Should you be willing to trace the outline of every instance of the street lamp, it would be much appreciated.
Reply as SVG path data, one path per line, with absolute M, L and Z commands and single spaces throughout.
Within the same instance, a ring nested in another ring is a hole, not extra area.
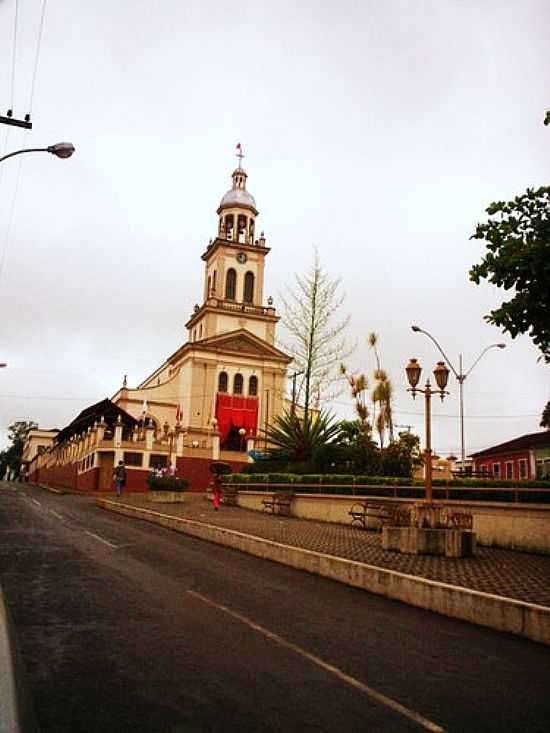
M 71 157 L 75 151 L 75 148 L 73 144 L 68 142 L 61 142 L 44 148 L 31 148 L 18 150 L 0 157 L 0 162 L 4 161 L 7 159 L 23 153 L 40 152 L 48 152 L 58 157 L 63 159 Z
M 407 391 L 411 392 L 414 400 L 418 392 L 425 395 L 425 449 L 424 453 L 425 469 L 425 501 L 428 505 L 432 503 L 432 461 L 431 438 L 431 398 L 432 394 L 439 395 L 442 401 L 445 395 L 450 393 L 444 391 L 447 385 L 449 370 L 444 362 L 441 361 L 437 363 L 433 373 L 437 384 L 438 389 L 432 390 L 429 379 L 427 380 L 424 389 L 418 388 L 422 369 L 416 358 L 411 358 L 406 368 L 406 372 L 410 387 Z
M 458 372 L 454 367 L 449 359 L 435 338 L 428 332 L 416 325 L 411 325 L 412 331 L 422 333 L 430 338 L 444 358 L 452 371 L 459 384 L 460 424 L 461 456 L 461 471 L 464 472 L 465 468 L 465 449 L 464 424 L 463 384 L 466 378 L 488 350 L 494 348 L 505 349 L 506 343 L 497 343 L 486 346 L 465 374 L 462 365 L 462 354 L 459 354 L 459 367 Z

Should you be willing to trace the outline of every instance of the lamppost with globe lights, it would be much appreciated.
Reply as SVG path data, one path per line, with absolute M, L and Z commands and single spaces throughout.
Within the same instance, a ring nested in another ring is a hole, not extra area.
M 428 332 L 416 325 L 410 326 L 414 332 L 421 333 L 430 338 L 446 361 L 453 373 L 459 384 L 459 409 L 461 452 L 461 471 L 464 472 L 465 468 L 465 456 L 466 458 L 464 431 L 464 416 L 463 387 L 464 381 L 484 355 L 488 351 L 493 348 L 505 349 L 506 344 L 502 343 L 491 344 L 484 348 L 467 372 L 463 373 L 462 360 L 462 354 L 459 355 L 459 369 L 457 371 L 435 338 Z
M 414 400 L 417 393 L 422 393 L 425 397 L 425 449 L 424 453 L 425 469 L 425 502 L 430 505 L 433 499 L 432 486 L 432 461 L 431 438 L 431 395 L 439 395 L 442 401 L 447 393 L 449 394 L 445 389 L 447 385 L 449 370 L 444 362 L 441 361 L 437 363 L 433 373 L 438 387 L 437 391 L 432 389 L 428 378 L 424 388 L 417 388 L 419 382 L 422 369 L 416 358 L 411 358 L 406 368 L 406 372 L 410 387 L 407 391 L 411 392 Z
M 52 154 L 59 158 L 63 159 L 71 157 L 75 151 L 75 148 L 73 144 L 68 142 L 62 142 L 43 148 L 28 148 L 15 151 L 0 157 L 0 163 L 14 156 L 26 153 L 39 152 L 47 152 Z

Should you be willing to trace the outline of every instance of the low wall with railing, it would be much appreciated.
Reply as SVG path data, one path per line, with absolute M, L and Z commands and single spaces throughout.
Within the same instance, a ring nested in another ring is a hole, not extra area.
M 493 546 L 538 553 L 550 554 L 550 504 L 534 504 L 481 501 L 451 500 L 439 499 L 438 503 L 472 514 L 473 526 L 479 545 Z M 302 518 L 350 525 L 351 518 L 349 512 L 352 504 L 370 499 L 389 501 L 406 505 L 417 499 L 406 498 L 373 496 L 366 491 L 361 494 L 337 496 L 327 493 L 301 493 L 298 486 L 274 484 L 269 487 L 263 486 L 261 491 L 255 489 L 249 484 L 238 485 L 233 483 L 238 489 L 238 504 L 243 507 L 255 510 L 263 510 L 262 500 L 268 492 L 293 490 L 294 494 L 291 510 L 292 516 Z

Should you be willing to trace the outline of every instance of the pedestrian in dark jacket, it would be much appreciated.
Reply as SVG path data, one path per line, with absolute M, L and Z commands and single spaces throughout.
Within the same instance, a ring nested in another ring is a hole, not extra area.
M 122 489 L 125 487 L 127 474 L 126 469 L 122 460 L 120 460 L 114 471 L 113 477 L 115 481 L 117 497 L 121 497 Z

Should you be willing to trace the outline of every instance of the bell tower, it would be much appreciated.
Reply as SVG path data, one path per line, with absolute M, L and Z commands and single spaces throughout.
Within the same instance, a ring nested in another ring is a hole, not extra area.
M 258 238 L 255 233 L 258 214 L 255 199 L 247 189 L 247 175 L 242 165 L 242 148 L 238 146 L 238 165 L 231 175 L 231 187 L 223 196 L 217 208 L 217 235 L 207 246 L 201 257 L 204 264 L 203 302 L 198 302 L 186 324 L 188 336 L 184 343 L 133 391 L 124 388 L 125 405 L 132 404 L 137 415 L 145 401 L 154 408 L 159 424 L 175 425 L 186 432 L 187 444 L 203 451 L 200 455 L 191 448 L 185 458 L 203 461 L 206 456 L 223 460 L 247 460 L 245 452 L 252 448 L 260 429 L 265 430 L 272 420 L 283 412 L 287 368 L 293 358 L 274 346 L 276 325 L 279 319 L 270 297 L 264 302 L 264 279 L 265 259 L 269 252 L 263 232 Z
M 246 330 L 270 344 L 274 343 L 275 325 L 279 319 L 276 315 L 271 298 L 264 305 L 264 282 L 265 258 L 269 252 L 263 232 L 256 238 L 256 218 L 259 214 L 254 197 L 247 189 L 247 174 L 242 166 L 243 150 L 239 144 L 237 148 L 238 165 L 231 175 L 232 186 L 223 196 L 217 209 L 218 221 L 218 232 L 216 238 L 210 241 L 201 258 L 204 262 L 203 304 L 195 304 L 194 312 L 186 325 L 189 335 L 189 343 L 240 329 Z

